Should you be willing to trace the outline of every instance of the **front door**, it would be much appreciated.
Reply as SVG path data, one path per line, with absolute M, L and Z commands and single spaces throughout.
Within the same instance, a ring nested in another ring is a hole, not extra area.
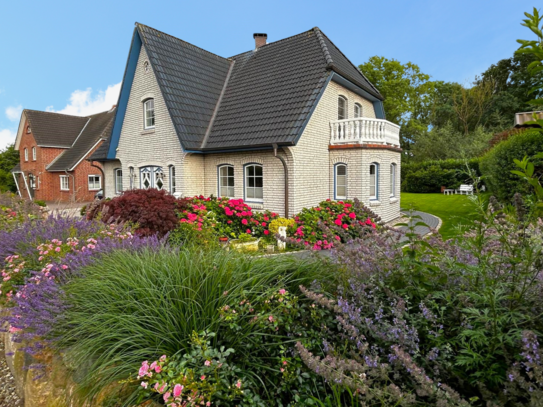
M 162 167 L 154 166 L 149 166 L 140 168 L 140 188 L 145 189 L 155 188 L 159 190 L 164 189 L 164 173 Z

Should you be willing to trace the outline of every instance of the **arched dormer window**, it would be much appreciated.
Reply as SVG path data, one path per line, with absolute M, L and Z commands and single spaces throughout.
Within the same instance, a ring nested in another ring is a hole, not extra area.
M 335 187 L 334 196 L 335 200 L 342 200 L 347 198 L 347 165 L 342 163 L 337 163 L 334 168 L 334 183 Z
M 344 96 L 339 96 L 338 99 L 338 120 L 343 120 L 348 118 L 347 115 L 347 100 Z
M 155 114 L 154 99 L 148 99 L 144 101 L 144 128 L 147 129 L 151 129 L 155 127 Z
M 379 198 L 379 164 L 374 162 L 370 164 L 369 172 L 370 180 L 369 178 L 370 194 L 369 199 L 372 200 L 378 200 Z
M 362 107 L 359 103 L 355 103 L 354 108 L 354 118 L 358 118 L 362 117 Z

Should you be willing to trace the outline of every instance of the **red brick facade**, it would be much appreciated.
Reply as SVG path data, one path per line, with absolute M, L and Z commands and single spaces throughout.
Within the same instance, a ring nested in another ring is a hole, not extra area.
M 69 190 L 65 191 L 61 189 L 61 175 L 67 175 L 63 172 L 49 172 L 45 169 L 55 158 L 65 150 L 61 148 L 41 147 L 37 146 L 36 142 L 31 132 L 27 133 L 28 125 L 27 121 L 24 126 L 19 148 L 21 170 L 24 174 L 26 179 L 26 184 L 21 174 L 16 175 L 20 192 L 23 198 L 29 198 L 29 193 L 27 189 L 27 184 L 30 189 L 29 178 L 29 173 L 35 177 L 35 188 L 33 192 L 33 198 L 36 200 L 42 200 L 48 202 L 71 202 L 74 200 L 77 202 L 90 202 L 93 200 L 97 190 L 89 190 L 88 179 L 89 175 L 98 175 L 102 181 L 102 173 L 98 168 L 94 167 L 86 160 L 94 151 L 93 149 L 76 167 L 73 171 L 69 172 Z M 33 159 L 32 147 L 36 149 L 36 160 Z M 25 148 L 28 155 L 28 160 L 25 160 Z M 92 163 L 98 166 L 101 168 L 101 165 L 97 163 Z M 74 193 L 74 178 L 75 180 L 75 196 Z

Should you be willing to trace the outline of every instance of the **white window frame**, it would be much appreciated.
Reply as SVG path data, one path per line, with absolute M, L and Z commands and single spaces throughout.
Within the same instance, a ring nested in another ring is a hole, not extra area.
M 91 191 L 99 191 L 101 188 L 101 176 L 99 175 L 88 175 L 88 190 Z M 98 185 L 99 186 L 96 186 L 96 179 L 97 177 Z M 91 184 L 91 178 L 93 178 L 92 183 L 92 187 Z
M 233 165 L 226 164 L 218 166 L 218 197 L 224 197 L 235 198 L 235 170 Z M 231 167 L 232 171 L 232 176 L 228 175 L 228 171 Z M 226 184 L 224 187 L 222 184 L 222 179 L 226 179 Z M 226 170 L 226 175 L 222 175 L 223 169 Z M 232 194 L 229 194 L 228 191 L 231 187 L 232 190 Z M 225 194 L 223 189 L 227 189 Z M 230 185 L 230 180 L 232 181 L 232 185 Z
M 32 190 L 35 190 L 36 188 L 36 177 L 32 174 L 28 174 L 28 178 L 29 186 Z
M 396 187 L 396 177 L 397 167 L 396 163 L 391 163 L 390 166 L 390 197 L 395 197 Z
M 25 162 L 28 162 L 28 150 L 26 147 L 24 150 L 24 156 Z
M 32 160 L 35 161 L 36 161 L 37 157 L 36 148 L 35 146 L 33 147 L 32 148 Z
M 122 169 L 120 168 L 116 168 L 115 167 L 114 172 L 115 193 L 116 194 L 120 195 L 123 191 L 122 178 Z
M 343 163 L 338 163 L 334 165 L 334 199 L 337 200 L 343 200 L 347 199 L 347 195 L 348 173 L 347 164 Z M 338 192 L 338 188 L 339 184 L 338 181 L 338 177 L 344 177 L 344 183 L 343 185 L 345 190 L 345 194 L 343 195 L 339 195 Z M 344 167 L 345 169 L 345 174 L 343 175 L 338 175 L 338 171 L 340 167 Z
M 155 127 L 155 111 L 154 100 L 153 98 L 149 98 L 143 102 L 144 118 L 144 129 L 154 129 Z M 152 120 L 152 125 L 147 125 L 148 118 Z M 148 116 L 148 112 L 152 112 L 152 118 Z M 150 109 L 146 108 L 151 104 L 152 104 L 152 109 Z
M 355 103 L 354 106 L 354 118 L 361 118 L 362 116 L 362 108 L 361 104 L 357 103 Z
M 175 166 L 171 165 L 169 168 L 169 188 L 170 192 L 172 195 L 176 193 L 176 170 Z
M 147 166 L 143 167 L 140 167 L 140 189 L 149 189 L 154 188 L 159 190 L 163 190 L 166 186 L 164 183 L 164 173 L 162 167 L 158 166 Z M 148 178 L 149 182 L 149 186 L 146 187 L 144 184 L 145 180 L 144 178 Z M 161 185 L 158 186 L 159 180 Z
M 263 165 L 258 163 L 252 163 L 244 165 L 244 200 L 247 202 L 264 203 L 263 194 L 264 183 L 263 170 Z M 260 188 L 262 189 L 262 198 L 253 198 L 255 197 L 249 198 L 248 193 L 251 188 L 253 189 L 253 192 Z M 251 167 L 255 167 L 255 175 L 252 176 L 255 182 L 254 181 L 255 187 L 249 187 L 249 177 L 248 172 Z M 256 178 L 262 178 L 262 187 L 256 187 Z M 263 176 L 256 176 L 256 169 L 258 166 L 261 170 Z
M 67 175 L 60 175 L 60 190 L 63 191 L 68 191 L 70 190 L 69 185 L 69 176 Z
M 347 98 L 339 94 L 337 104 L 338 102 L 338 109 L 337 114 L 338 120 L 343 120 L 348 119 L 348 102 Z M 340 107 L 340 103 L 341 99 L 344 103 L 344 113 L 343 111 L 344 117 L 342 118 L 340 118 L 340 113 L 339 111 Z
M 369 180 L 370 194 L 369 199 L 372 200 L 378 200 L 379 198 L 379 164 L 375 162 L 374 162 L 370 164 L 369 169 Z M 373 176 L 373 180 L 372 177 L 371 171 L 372 167 L 375 168 L 375 173 Z M 372 188 L 374 188 L 374 194 L 372 194 Z

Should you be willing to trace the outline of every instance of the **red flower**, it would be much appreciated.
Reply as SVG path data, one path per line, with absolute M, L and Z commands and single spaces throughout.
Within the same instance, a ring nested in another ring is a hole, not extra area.
M 353 212 L 352 212 L 348 214 L 349 218 L 354 219 L 356 218 L 356 214 Z
M 247 225 L 248 223 L 247 219 L 242 219 L 241 223 L 244 225 Z
M 264 234 L 267 235 L 269 235 L 269 230 L 264 230 Z
M 246 232 L 247 234 L 251 234 L 252 230 L 251 232 L 251 229 L 247 229 Z

